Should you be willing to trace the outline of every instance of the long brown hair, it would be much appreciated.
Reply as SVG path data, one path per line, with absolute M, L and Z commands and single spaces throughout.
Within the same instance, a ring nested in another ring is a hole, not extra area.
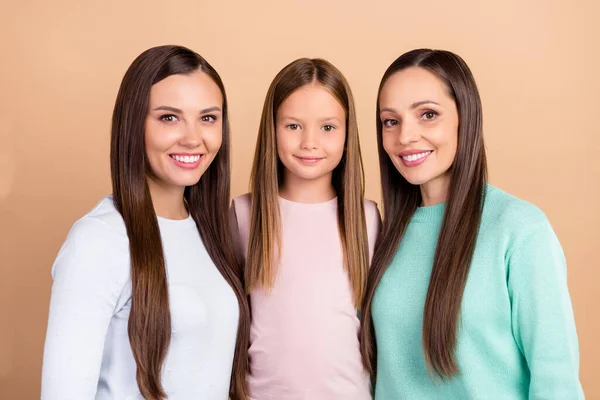
M 364 176 L 353 97 L 349 85 L 339 70 L 326 60 L 302 58 L 290 63 L 279 72 L 271 84 L 265 99 L 251 174 L 250 189 L 252 195 L 248 252 L 245 270 L 245 278 L 248 291 L 258 286 L 268 290 L 273 286 L 276 276 L 275 263 L 281 250 L 281 232 L 278 193 L 283 177 L 283 163 L 278 159 L 275 127 L 277 111 L 284 100 L 300 87 L 316 82 L 329 91 L 344 108 L 346 115 L 346 137 L 342 159 L 333 172 L 332 183 L 337 196 L 338 210 L 338 227 L 344 253 L 344 263 L 350 278 L 356 306 L 360 305 L 365 291 L 368 266 L 368 244 L 364 207 Z
M 128 331 L 131 347 L 136 364 L 136 377 L 140 393 L 147 399 L 165 399 L 166 395 L 161 383 L 161 372 L 171 339 L 171 318 L 164 256 L 158 223 L 146 179 L 150 173 L 145 150 L 144 132 L 151 86 L 171 75 L 191 73 L 201 69 L 219 86 L 223 96 L 222 145 L 215 158 L 197 184 L 186 188 L 184 196 L 207 251 L 219 271 L 234 291 L 239 303 L 239 318 L 237 340 L 231 382 L 231 398 L 246 399 L 246 375 L 248 368 L 247 355 L 249 328 L 249 314 L 247 300 L 241 280 L 241 268 L 235 258 L 228 220 L 228 211 L 230 191 L 230 144 L 226 94 L 222 81 L 212 66 L 197 53 L 181 46 L 158 46 L 145 51 L 134 60 L 123 78 L 113 111 L 111 142 L 111 171 L 114 203 L 124 220 L 129 240 L 132 289 L 132 300 Z
M 455 101 L 459 119 L 457 152 L 451 171 L 449 192 L 434 258 L 433 267 L 425 304 L 423 322 L 423 346 L 427 365 L 442 380 L 459 373 L 454 355 L 458 319 L 464 290 L 480 224 L 487 177 L 486 159 L 482 131 L 482 110 L 480 98 L 475 81 L 469 68 L 459 56 L 448 51 L 419 49 L 404 54 L 392 63 L 385 73 L 380 84 L 377 105 L 377 136 L 384 214 L 382 229 L 376 244 L 368 282 L 367 292 L 363 304 L 363 317 L 361 329 L 361 350 L 365 366 L 375 380 L 377 354 L 371 310 L 375 289 L 393 258 L 405 231 L 415 211 L 422 201 L 420 187 L 407 182 L 396 169 L 383 148 L 382 123 L 380 119 L 379 96 L 384 85 L 393 74 L 410 67 L 420 67 L 436 75 L 446 86 L 450 95 Z

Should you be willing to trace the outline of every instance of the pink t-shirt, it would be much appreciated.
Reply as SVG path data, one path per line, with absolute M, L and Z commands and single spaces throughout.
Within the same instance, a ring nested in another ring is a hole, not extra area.
M 248 378 L 250 398 L 256 400 L 355 400 L 371 399 L 369 377 L 362 365 L 358 338 L 359 322 L 348 275 L 343 266 L 343 255 L 337 220 L 337 199 L 315 204 L 296 203 L 279 198 L 282 227 L 282 253 L 275 283 L 269 294 L 260 288 L 250 293 L 252 314 L 249 355 L 251 372 Z M 238 252 L 246 254 L 249 230 L 250 196 L 246 194 L 233 200 L 239 231 Z M 365 210 L 369 242 L 369 253 L 372 258 L 374 243 L 380 228 L 380 217 L 375 203 L 366 199 Z

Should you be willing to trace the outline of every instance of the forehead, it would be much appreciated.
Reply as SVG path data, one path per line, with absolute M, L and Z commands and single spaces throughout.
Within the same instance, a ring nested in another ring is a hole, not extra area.
M 341 115 L 346 114 L 344 109 L 335 96 L 326 88 L 320 84 L 316 83 L 312 83 L 301 87 L 292 92 L 281 104 L 277 111 L 278 115 L 295 116 L 303 116 L 326 117 Z
M 381 107 L 389 106 L 400 107 L 407 107 L 416 102 L 421 101 L 428 100 L 437 102 L 441 104 L 449 101 L 453 102 L 448 89 L 444 82 L 431 72 L 423 68 L 417 67 L 410 67 L 394 73 L 385 83 L 381 91 L 379 102 Z
M 221 91 L 216 83 L 204 72 L 198 70 L 188 74 L 175 74 L 168 77 L 153 85 L 150 91 L 150 106 L 168 105 L 183 109 L 188 108 L 204 108 L 214 106 L 221 106 L 223 100 Z

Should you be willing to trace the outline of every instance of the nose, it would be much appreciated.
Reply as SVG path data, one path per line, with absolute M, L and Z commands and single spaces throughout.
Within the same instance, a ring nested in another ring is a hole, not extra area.
M 195 148 L 201 145 L 203 141 L 203 127 L 199 124 L 187 124 L 184 128 L 183 134 L 181 137 L 180 142 L 179 140 L 180 145 L 190 148 Z
M 400 127 L 400 132 L 398 136 L 398 140 L 400 144 L 404 146 L 419 141 L 421 137 L 419 130 L 418 124 L 410 121 L 404 121 Z
M 318 129 L 313 128 L 307 128 L 302 131 L 301 136 L 301 148 L 309 150 L 314 149 L 318 147 Z

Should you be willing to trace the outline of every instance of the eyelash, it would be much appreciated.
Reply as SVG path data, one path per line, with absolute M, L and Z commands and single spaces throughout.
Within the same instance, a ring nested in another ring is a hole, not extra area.
M 160 116 L 160 120 L 168 123 L 172 123 L 176 121 L 172 120 L 173 119 L 177 119 L 179 118 L 175 115 L 171 114 L 167 114 Z M 200 116 L 200 120 L 204 122 L 213 123 L 217 121 L 217 116 L 213 115 L 205 115 L 201 117 Z
M 325 132 L 331 132 L 336 129 L 336 127 L 330 124 L 328 124 L 321 127 L 323 128 Z M 292 130 L 296 130 L 300 128 L 301 127 L 297 124 L 290 124 L 286 125 L 286 128 Z
M 177 116 L 176 116 L 172 114 L 167 114 L 160 116 L 159 120 L 169 123 L 176 122 L 172 120 L 168 120 L 171 118 L 177 119 Z
M 204 122 L 208 122 L 213 123 L 217 121 L 217 116 L 213 115 L 205 115 L 201 117 L 201 120 Z M 211 119 L 210 121 L 206 121 L 205 118 L 207 118 Z
M 427 110 L 421 114 L 421 119 L 425 121 L 431 121 L 435 119 L 439 114 L 439 113 L 433 110 Z M 389 128 L 398 125 L 399 121 L 393 118 L 389 118 L 382 121 L 383 126 Z M 428 114 L 434 115 L 430 118 L 426 118 L 424 117 Z
M 434 119 L 440 114 L 433 110 L 426 110 L 421 116 L 422 119 L 426 121 L 430 121 Z M 431 118 L 423 118 L 428 114 L 433 114 L 433 117 Z
M 383 122 L 383 126 L 389 128 L 390 128 L 393 126 L 399 125 L 398 124 L 398 120 L 390 118 L 389 119 L 385 119 Z M 393 124 L 391 125 L 389 124 L 393 122 Z

